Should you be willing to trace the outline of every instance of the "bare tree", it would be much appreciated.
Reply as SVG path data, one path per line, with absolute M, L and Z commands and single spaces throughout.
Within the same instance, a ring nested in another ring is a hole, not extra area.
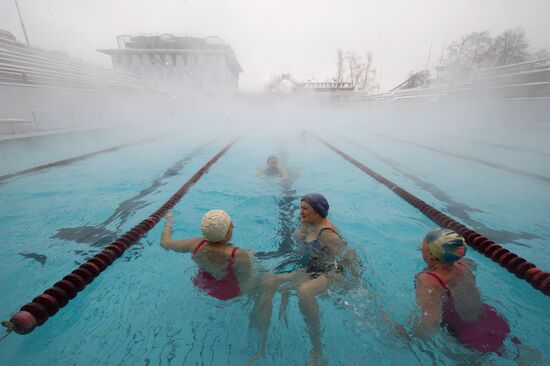
M 476 68 L 490 66 L 492 57 L 492 46 L 493 42 L 489 35 L 488 31 L 483 32 L 474 32 L 461 36 L 459 40 L 452 43 L 448 48 L 446 60 L 447 68 L 451 69 L 452 78 L 464 78 L 469 76 Z
M 376 70 L 373 65 L 373 55 L 371 51 L 367 52 L 364 59 L 354 50 L 349 50 L 345 52 L 340 47 L 337 51 L 337 67 L 336 76 L 334 79 L 339 85 L 344 82 L 349 82 L 355 90 L 361 90 L 371 93 L 377 89 L 376 76 Z
M 539 49 L 531 54 L 530 57 L 531 60 L 537 60 L 546 59 L 550 58 L 550 53 L 548 50 L 544 49 Z
M 462 80 L 472 76 L 477 69 L 490 67 L 501 66 L 536 59 L 550 57 L 550 54 L 544 50 L 540 50 L 531 54 L 529 52 L 529 42 L 522 28 L 514 28 L 506 30 L 495 37 L 491 38 L 488 31 L 480 32 L 471 32 L 460 37 L 460 39 L 452 43 L 447 49 L 443 64 L 437 70 L 443 71 L 440 78 L 454 80 Z
M 362 90 L 370 94 L 377 89 L 378 85 L 376 83 L 376 70 L 373 66 L 373 54 L 369 50 L 366 54 L 366 61 L 362 63 L 362 78 L 357 87 L 357 89 Z
M 356 88 L 361 77 L 363 73 L 363 65 L 360 56 L 353 50 L 347 52 L 346 57 L 348 63 L 349 79 L 354 89 Z
M 494 56 L 494 61 L 493 66 L 501 66 L 526 61 L 529 56 L 528 50 L 529 46 L 529 42 L 523 29 L 519 28 L 505 30 L 494 39 L 492 47 L 492 52 Z
M 337 85 L 340 85 L 344 80 L 345 67 L 344 62 L 344 53 L 343 49 L 339 48 L 337 50 L 337 72 L 336 79 Z

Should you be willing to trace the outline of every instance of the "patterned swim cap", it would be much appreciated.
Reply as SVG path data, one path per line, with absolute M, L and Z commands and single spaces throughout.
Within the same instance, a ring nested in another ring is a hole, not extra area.
M 465 240 L 462 236 L 451 230 L 438 228 L 427 233 L 424 239 L 429 250 L 434 257 L 440 261 L 447 264 L 451 264 L 464 257 L 466 250 Z
M 224 239 L 228 231 L 231 224 L 231 219 L 229 215 L 223 210 L 218 209 L 216 210 L 212 210 L 206 213 L 203 217 L 200 226 L 203 235 L 208 241 L 213 242 L 218 242 Z

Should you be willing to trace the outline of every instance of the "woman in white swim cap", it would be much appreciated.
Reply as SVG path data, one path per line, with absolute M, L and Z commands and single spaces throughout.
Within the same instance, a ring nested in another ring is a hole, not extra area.
M 192 258 L 198 267 L 198 271 L 192 280 L 193 284 L 211 296 L 221 300 L 227 300 L 235 298 L 242 294 L 253 296 L 255 306 L 250 317 L 252 325 L 258 328 L 260 335 L 259 351 L 247 362 L 250 364 L 260 357 L 264 355 L 268 329 L 271 321 L 272 301 L 276 286 L 279 282 L 272 279 L 276 276 L 269 274 L 261 274 L 253 277 L 253 255 L 251 251 L 243 250 L 230 243 L 233 232 L 233 223 L 230 217 L 225 211 L 218 209 L 209 211 L 203 216 L 200 226 L 203 236 L 180 240 L 175 240 L 171 238 L 173 222 L 173 215 L 169 213 L 165 215 L 166 223 L 161 239 L 161 246 L 165 249 L 183 253 L 192 253 Z

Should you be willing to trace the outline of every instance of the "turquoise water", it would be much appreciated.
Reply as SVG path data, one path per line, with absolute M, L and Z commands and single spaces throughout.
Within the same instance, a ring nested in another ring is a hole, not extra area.
M 330 217 L 364 264 L 364 289 L 320 297 L 325 355 L 329 365 L 406 365 L 483 363 L 509 365 L 516 363 L 496 354 L 480 357 L 441 334 L 433 342 L 409 341 L 396 337 L 381 315 L 384 310 L 395 321 L 405 325 L 415 308 L 413 278 L 424 266 L 418 249 L 421 238 L 434 224 L 385 187 L 313 139 L 293 130 L 287 134 L 249 131 L 226 153 L 174 208 L 175 224 L 173 237 L 197 236 L 200 217 L 211 208 L 224 208 L 231 214 L 235 225 L 233 243 L 256 252 L 276 251 L 281 247 L 281 226 L 295 227 L 298 217 L 285 217 L 288 207 L 281 213 L 281 199 L 297 208 L 299 195 L 313 191 L 324 193 L 331 204 Z M 0 343 L 1 358 L 10 365 L 88 364 L 203 365 L 243 364 L 255 350 L 255 333 L 248 328 L 248 318 L 252 305 L 245 297 L 222 303 L 199 292 L 189 282 L 196 269 L 189 256 L 165 251 L 159 245 L 161 222 L 58 313 L 28 336 L 11 335 Z M 4 255 L 0 257 L 0 319 L 8 319 L 10 315 L 120 235 L 154 211 L 238 133 L 231 130 L 212 140 L 206 131 L 173 132 L 167 137 L 1 183 L 0 225 Z M 437 149 L 544 175 L 533 153 L 508 149 L 503 156 L 501 147 L 427 138 L 415 128 L 392 129 L 380 122 L 350 118 L 339 119 L 339 127 L 313 128 L 313 132 L 442 211 L 484 234 L 546 270 L 550 269 L 548 245 L 550 206 L 550 185 L 542 180 L 432 150 Z M 525 344 L 545 354 L 550 322 L 548 298 L 472 249 L 467 255 L 478 263 L 476 277 L 484 299 L 507 317 L 513 332 Z M 257 365 L 304 364 L 311 346 L 294 296 L 288 305 L 288 326 L 277 319 L 280 296 L 276 294 L 266 356 Z M 267 156 L 274 153 L 282 154 L 295 177 L 290 188 L 254 175 Z M 62 149 L 49 150 L 45 139 L 43 155 L 15 144 L 22 152 L 21 167 L 72 156 Z M 498 130 L 505 138 L 478 132 L 475 136 L 511 147 L 510 135 L 518 132 L 504 128 Z M 78 154 L 91 151 L 92 145 L 78 144 L 86 138 L 76 135 L 71 153 Z M 270 271 L 284 258 L 257 259 L 258 266 Z M 114 137 L 107 131 L 99 136 L 97 149 L 105 148 Z M 528 148 L 548 154 L 547 145 L 542 141 Z M 147 136 L 145 132 L 131 136 L 135 141 Z

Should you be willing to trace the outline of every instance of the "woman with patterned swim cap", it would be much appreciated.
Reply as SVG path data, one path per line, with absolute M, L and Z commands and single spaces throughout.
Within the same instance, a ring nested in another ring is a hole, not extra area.
M 476 281 L 472 271 L 474 263 L 463 258 L 466 252 L 466 247 L 464 238 L 450 229 L 432 229 L 423 239 L 421 248 L 423 258 L 427 264 L 427 268 L 422 272 L 416 275 L 416 298 L 421 312 L 413 333 L 419 336 L 425 338 L 438 329 L 441 323 L 466 347 L 483 352 L 501 352 L 502 346 L 510 331 L 508 324 L 505 318 L 492 307 L 482 302 L 480 292 L 476 285 Z M 517 339 L 512 337 L 512 342 L 517 343 Z

